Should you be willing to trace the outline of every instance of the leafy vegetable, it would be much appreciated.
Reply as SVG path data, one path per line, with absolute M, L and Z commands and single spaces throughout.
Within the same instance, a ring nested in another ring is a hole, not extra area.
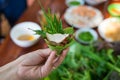
M 50 49 L 51 47 L 52 50 L 56 50 L 58 55 L 60 54 L 62 50 L 70 46 L 71 44 L 72 46 L 73 41 L 72 41 L 68 44 L 67 44 L 64 46 L 51 45 L 49 45 L 50 43 L 46 40 L 47 43 Z
M 46 18 L 46 25 L 45 23 L 42 31 L 40 30 L 33 30 L 37 33 L 35 34 L 39 34 L 42 35 L 43 37 L 46 36 L 41 34 L 47 33 L 52 34 L 60 33 L 63 34 L 73 34 L 74 33 L 74 29 L 71 27 L 70 27 L 63 29 L 62 22 L 61 20 L 57 19 L 56 15 L 54 13 L 54 17 L 53 14 L 49 13 L 51 12 L 49 10 L 47 14 L 43 9 L 45 20 Z
M 73 34 L 74 32 L 73 28 L 67 27 L 69 28 L 65 28 L 64 31 L 64 33 L 69 34 Z
M 83 32 L 79 34 L 79 38 L 80 40 L 89 42 L 93 40 L 93 35 L 89 32 Z
M 55 14 L 54 15 L 52 14 L 51 13 L 49 9 L 47 14 L 44 10 L 43 8 L 44 17 L 46 21 L 46 23 L 44 23 L 43 30 L 34 30 L 36 33 L 37 34 L 42 36 L 45 40 L 48 45 L 52 50 L 56 50 L 58 55 L 62 52 L 61 51 L 71 45 L 72 41 L 73 41 L 73 37 L 74 29 L 71 27 L 70 27 L 63 29 L 62 22 L 61 20 L 57 18 Z M 65 40 L 66 43 L 64 43 L 64 41 L 58 44 L 58 43 L 51 41 L 48 40 L 48 35 L 46 34 L 69 34 L 69 36 L 65 38 L 66 42 Z
M 113 49 L 102 49 L 98 51 L 96 47 L 93 46 L 95 45 L 85 46 L 80 44 L 74 41 L 74 44 L 70 47 L 69 54 L 68 52 L 67 56 L 61 66 L 54 71 L 48 76 L 50 80 L 119 80 L 120 78 L 120 58 L 119 54 L 118 56 L 113 55 Z M 115 77 L 114 79 L 112 78 Z
M 44 38 L 46 38 L 46 33 L 42 30 L 32 30 L 37 33 L 35 34 L 39 34 Z

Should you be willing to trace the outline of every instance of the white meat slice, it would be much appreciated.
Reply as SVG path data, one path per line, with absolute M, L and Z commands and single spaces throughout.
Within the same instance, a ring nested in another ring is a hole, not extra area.
M 66 39 L 69 35 L 70 34 L 59 34 L 61 33 L 56 34 L 52 34 L 46 33 L 47 39 L 50 41 L 57 42 L 55 43 L 60 43 Z

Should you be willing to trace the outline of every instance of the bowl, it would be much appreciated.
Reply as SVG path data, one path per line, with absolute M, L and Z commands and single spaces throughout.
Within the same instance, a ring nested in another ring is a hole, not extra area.
M 96 31 L 90 28 L 82 28 L 78 30 L 77 30 L 75 34 L 75 38 L 79 43 L 86 44 L 90 44 L 98 40 L 98 36 Z
M 86 3 L 90 5 L 97 5 L 103 2 L 108 1 L 106 0 L 85 0 Z
M 64 16 L 65 21 L 70 25 L 76 28 L 86 28 L 84 27 L 94 28 L 98 26 L 103 20 L 103 15 L 100 10 L 99 10 L 96 8 L 89 6 L 84 5 L 80 6 L 74 6 L 70 7 L 65 11 Z
M 17 24 L 12 28 L 10 32 L 10 36 L 13 42 L 17 45 L 21 47 L 29 47 L 33 45 L 37 42 L 38 42 L 38 41 L 40 37 L 40 35 L 35 35 L 35 32 L 32 30 L 41 30 L 41 27 L 37 24 L 33 22 L 24 22 Z
M 108 18 L 103 21 L 98 27 L 98 31 L 100 35 L 105 41 L 109 42 L 113 42 L 120 41 L 120 18 L 114 17 L 110 17 L 112 18 Z
M 108 7 L 108 11 L 112 17 L 113 16 L 120 17 L 120 3 L 112 3 L 114 4 L 110 4 Z
M 85 1 L 83 0 L 66 0 L 65 2 L 68 7 L 81 5 L 84 5 Z

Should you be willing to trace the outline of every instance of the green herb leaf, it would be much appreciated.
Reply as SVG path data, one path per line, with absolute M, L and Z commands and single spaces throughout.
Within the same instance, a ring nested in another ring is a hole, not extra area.
M 61 55 L 60 54 L 62 51 L 63 50 L 73 44 L 74 40 L 72 40 L 67 44 L 65 46 L 61 46 L 57 45 L 59 46 L 51 45 L 50 46 L 49 41 L 45 40 L 49 47 L 50 48 L 53 50 L 56 50 L 57 51 L 57 55 Z
M 74 33 L 74 29 L 71 27 L 67 28 L 65 28 L 64 31 L 64 33 L 69 34 L 73 34 Z
M 54 34 L 59 33 L 64 34 L 63 28 L 62 25 L 62 21 L 56 18 L 58 17 L 54 14 L 51 14 L 50 9 L 47 14 L 43 9 L 44 14 L 47 24 L 44 25 L 45 28 L 43 28 L 45 32 L 46 30 L 47 33 Z
M 35 33 L 36 34 L 41 35 L 44 39 L 46 37 L 46 33 L 42 30 L 33 30 Z
M 67 41 L 65 43 L 61 43 L 53 45 L 49 43 L 52 42 L 47 39 L 49 37 L 46 37 L 46 33 L 53 34 L 59 34 L 57 33 L 62 34 L 72 34 L 73 32 L 73 28 L 69 28 L 63 29 L 62 22 L 58 17 L 58 16 L 55 15 L 57 14 L 52 14 L 50 10 L 50 9 L 46 12 L 42 6 L 39 0 L 38 2 L 42 9 L 44 16 L 43 17 L 45 18 L 45 22 L 47 23 L 43 24 L 43 29 L 42 27 L 43 31 L 36 31 L 35 30 L 36 34 L 42 35 L 44 38 L 50 49 L 51 47 L 52 50 L 56 50 L 58 54 L 58 56 L 61 52 L 63 50 L 68 47 L 69 47 L 73 40 L 74 39 L 70 36 L 65 39 Z

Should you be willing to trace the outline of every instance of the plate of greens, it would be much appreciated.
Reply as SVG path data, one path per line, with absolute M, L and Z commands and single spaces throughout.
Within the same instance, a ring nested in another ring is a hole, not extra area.
M 90 28 L 83 28 L 78 30 L 77 30 L 75 35 L 75 39 L 79 42 L 83 44 L 90 44 L 96 41 L 97 41 L 98 37 L 97 32 L 94 30 Z

